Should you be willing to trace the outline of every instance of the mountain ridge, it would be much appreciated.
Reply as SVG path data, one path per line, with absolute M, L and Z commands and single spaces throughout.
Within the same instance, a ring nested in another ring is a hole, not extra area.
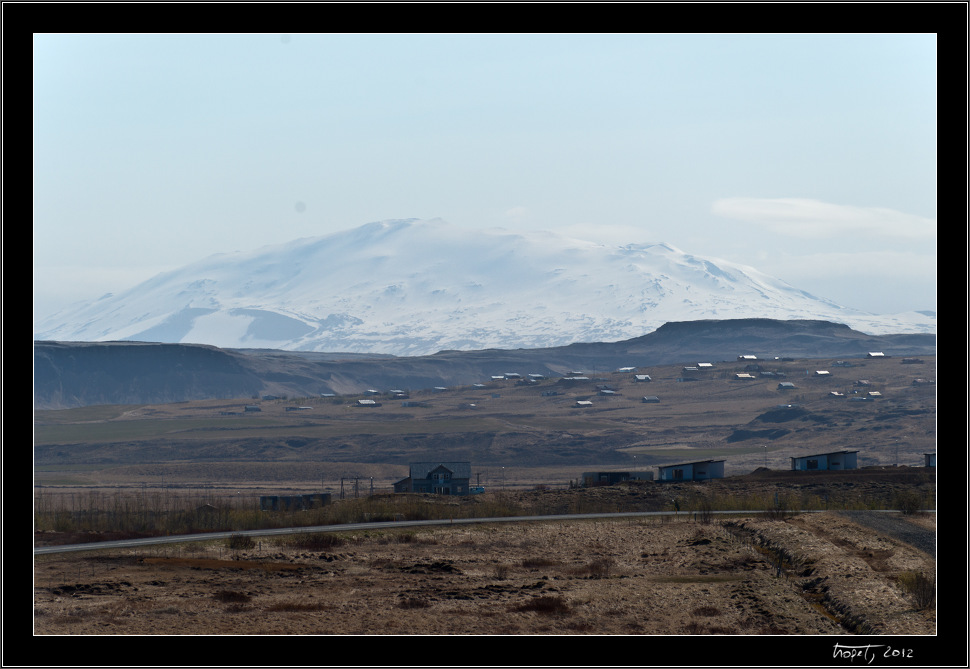
M 573 369 L 591 373 L 612 371 L 623 366 L 646 368 L 656 365 L 723 361 L 750 354 L 763 358 L 860 358 L 875 350 L 890 356 L 936 355 L 935 334 L 866 335 L 840 323 L 812 320 L 757 319 L 674 321 L 644 335 L 620 342 L 575 342 L 561 347 L 508 349 L 446 350 L 423 356 L 412 356 L 257 349 L 224 349 L 210 345 L 151 342 L 70 342 L 34 341 L 34 409 L 58 409 L 101 404 L 145 404 L 206 399 L 252 397 L 268 393 L 301 397 L 324 393 L 353 394 L 369 389 L 415 389 L 472 384 L 509 372 L 563 376 Z

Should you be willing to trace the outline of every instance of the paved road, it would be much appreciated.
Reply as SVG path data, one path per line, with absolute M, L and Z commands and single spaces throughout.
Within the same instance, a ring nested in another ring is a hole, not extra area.
M 910 545 L 936 558 L 936 532 L 909 522 L 901 514 L 878 513 L 870 511 L 843 511 L 844 515 L 854 522 L 865 526 Z
M 628 512 L 624 513 L 578 514 L 448 519 L 351 523 L 335 525 L 281 528 L 182 535 L 52 546 L 35 547 L 34 555 L 120 548 L 130 548 L 151 545 L 227 539 L 234 535 L 242 535 L 252 537 L 260 537 L 297 534 L 302 533 L 339 532 L 437 525 L 568 520 L 595 518 L 613 518 L 649 516 L 674 515 L 674 512 Z M 681 511 L 680 516 L 687 515 Z
M 694 513 L 663 511 L 659 512 L 631 512 L 524 516 L 408 521 L 371 522 L 303 527 L 296 527 L 152 537 L 146 538 L 38 547 L 33 548 L 36 555 L 124 548 L 134 548 L 152 545 L 201 541 L 223 540 L 235 535 L 258 537 L 326 532 L 340 532 L 437 525 L 449 525 L 483 523 L 547 521 L 662 516 L 692 517 Z M 757 514 L 763 511 L 713 511 L 719 514 Z M 871 515 L 889 515 L 896 512 L 875 513 L 867 512 Z

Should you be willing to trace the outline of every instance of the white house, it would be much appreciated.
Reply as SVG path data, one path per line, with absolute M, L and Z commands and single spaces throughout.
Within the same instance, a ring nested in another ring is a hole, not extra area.
M 857 451 L 844 450 L 835 452 L 795 457 L 791 457 L 791 470 L 796 471 L 837 470 L 857 469 Z
M 724 460 L 704 460 L 663 466 L 658 466 L 659 481 L 698 481 L 724 477 Z

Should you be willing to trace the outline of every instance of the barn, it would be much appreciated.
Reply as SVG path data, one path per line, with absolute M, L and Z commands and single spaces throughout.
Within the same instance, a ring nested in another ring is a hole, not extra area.
M 795 457 L 791 457 L 791 470 L 798 471 L 835 470 L 857 469 L 857 451 L 842 450 L 835 452 Z
M 698 481 L 724 477 L 724 460 L 704 460 L 692 462 L 675 464 L 658 467 L 658 480 L 663 481 Z

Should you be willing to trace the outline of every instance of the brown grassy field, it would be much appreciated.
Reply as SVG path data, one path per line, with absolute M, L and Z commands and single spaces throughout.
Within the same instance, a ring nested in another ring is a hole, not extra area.
M 235 542 L 209 542 L 36 557 L 34 571 L 34 632 L 40 635 L 129 635 L 146 634 L 229 635 L 843 635 L 929 635 L 936 633 L 936 603 L 918 600 L 912 584 L 918 573 L 936 579 L 933 556 L 833 512 L 775 519 L 743 516 L 703 520 L 690 517 L 457 525 L 283 537 Z M 902 520 L 935 531 L 935 515 L 921 513 Z
M 787 471 L 792 456 L 846 449 L 858 450 L 859 466 L 922 465 L 924 453 L 936 451 L 936 386 L 913 383 L 918 379 L 935 382 L 936 358 L 912 366 L 889 358 L 852 360 L 853 367 L 838 367 L 835 360 L 766 361 L 761 367 L 774 376 L 738 381 L 733 377 L 747 365 L 727 361 L 685 383 L 682 365 L 646 369 L 654 381 L 638 384 L 630 373 L 590 373 L 590 381 L 570 382 L 552 378 L 530 386 L 504 380 L 436 392 L 412 389 L 409 400 L 428 405 L 408 408 L 401 401 L 379 396 L 380 408 L 356 407 L 358 397 L 219 400 L 143 406 L 107 406 L 35 413 L 35 485 L 52 489 L 130 486 L 145 488 L 229 489 L 245 493 L 347 491 L 352 484 L 384 493 L 407 474 L 408 462 L 432 460 L 471 461 L 478 483 L 490 489 L 531 487 L 538 484 L 565 486 L 586 471 L 609 469 L 655 470 L 657 465 L 709 458 L 724 458 L 726 475 L 746 474 L 760 467 Z M 854 401 L 872 391 L 882 393 L 875 401 Z M 795 383 L 795 390 L 777 390 L 781 379 Z M 615 395 L 598 395 L 601 386 L 611 386 Z M 259 413 L 245 413 L 246 404 L 259 404 Z M 642 403 L 645 395 L 658 396 L 660 403 Z M 577 400 L 590 400 L 590 408 L 576 408 Z

